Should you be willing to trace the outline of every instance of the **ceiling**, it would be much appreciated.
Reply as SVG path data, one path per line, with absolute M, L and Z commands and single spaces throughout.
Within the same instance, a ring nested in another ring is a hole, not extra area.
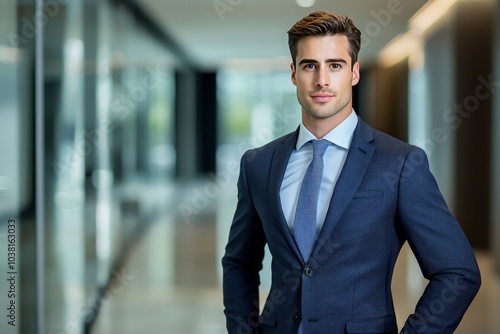
M 289 63 L 289 56 L 286 31 L 298 20 L 316 10 L 324 10 L 349 16 L 362 32 L 362 48 L 359 56 L 361 63 L 373 61 L 380 50 L 395 37 L 407 29 L 408 19 L 420 9 L 427 1 L 421 0 L 316 0 L 315 5 L 309 8 L 299 7 L 294 0 L 137 0 L 152 20 L 174 39 L 183 50 L 198 62 L 199 66 L 207 68 L 218 68 L 232 62 L 243 64 L 265 59 L 280 60 Z

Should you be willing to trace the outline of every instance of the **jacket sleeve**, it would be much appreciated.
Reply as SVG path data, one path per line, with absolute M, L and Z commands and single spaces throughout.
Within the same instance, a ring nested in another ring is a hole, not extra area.
M 226 320 L 226 326 L 229 334 L 244 333 L 258 333 L 259 327 L 258 317 L 259 313 L 259 291 L 260 279 L 259 272 L 262 268 L 262 261 L 264 257 L 264 247 L 266 242 L 261 221 L 254 206 L 249 190 L 245 163 L 248 152 L 241 159 L 240 173 L 238 181 L 238 202 L 229 234 L 229 238 L 222 261 L 223 271 L 223 296 Z
M 399 224 L 418 262 L 424 277 L 429 280 L 424 292 L 417 304 L 414 313 L 409 316 L 402 330 L 406 334 L 420 333 L 431 334 L 440 334 L 453 333 L 479 289 L 481 280 L 479 271 L 473 250 L 460 226 L 449 210 L 430 171 L 427 156 L 423 150 L 416 148 L 405 157 L 402 171 L 399 182 L 399 188 L 397 214 Z

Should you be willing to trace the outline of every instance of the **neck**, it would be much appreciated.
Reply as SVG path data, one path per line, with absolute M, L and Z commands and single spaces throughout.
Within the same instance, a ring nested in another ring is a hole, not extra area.
M 302 114 L 302 121 L 304 125 L 316 138 L 320 139 L 324 137 L 328 133 L 335 128 L 345 120 L 352 112 L 352 104 L 349 104 L 346 108 L 329 117 L 325 118 L 316 118 L 303 111 Z

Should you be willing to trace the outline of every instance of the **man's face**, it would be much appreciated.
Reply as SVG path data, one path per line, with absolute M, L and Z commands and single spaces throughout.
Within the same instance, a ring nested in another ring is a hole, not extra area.
M 300 39 L 297 44 L 296 66 L 291 65 L 292 74 L 291 76 L 293 84 L 297 87 L 297 96 L 302 109 L 302 117 L 304 122 L 330 118 L 341 112 L 346 116 L 352 111 L 352 87 L 359 82 L 359 63 L 355 63 L 352 68 L 349 51 L 349 45 L 347 37 L 342 35 L 333 36 L 310 36 Z

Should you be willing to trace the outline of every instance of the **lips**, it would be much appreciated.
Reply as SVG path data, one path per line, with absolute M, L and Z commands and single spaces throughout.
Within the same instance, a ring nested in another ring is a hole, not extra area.
M 311 96 L 314 101 L 319 102 L 328 102 L 333 96 L 334 95 L 326 94 L 316 94 Z

